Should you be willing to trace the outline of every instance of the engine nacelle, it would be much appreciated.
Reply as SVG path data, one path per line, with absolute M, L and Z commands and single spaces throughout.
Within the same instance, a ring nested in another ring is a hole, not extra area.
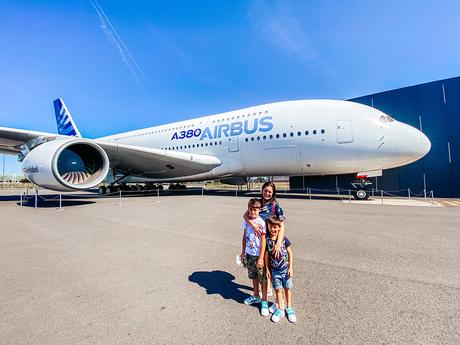
M 228 178 L 223 178 L 218 181 L 224 184 L 235 185 L 244 185 L 247 183 L 248 179 L 247 177 L 230 177 Z
M 30 151 L 25 158 L 22 164 L 22 170 L 25 177 L 33 183 L 41 187 L 53 190 L 60 191 L 83 190 L 91 188 L 103 181 L 107 174 L 109 169 L 109 160 L 107 155 L 101 147 L 92 141 L 78 138 L 74 139 L 58 139 L 41 144 Z

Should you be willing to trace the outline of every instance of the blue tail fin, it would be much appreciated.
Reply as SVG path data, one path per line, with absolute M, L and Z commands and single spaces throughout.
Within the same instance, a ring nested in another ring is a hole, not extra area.
M 60 98 L 53 101 L 54 106 L 57 125 L 58 133 L 62 135 L 81 137 L 81 135 L 71 116 L 71 115 L 64 102 L 61 98 Z

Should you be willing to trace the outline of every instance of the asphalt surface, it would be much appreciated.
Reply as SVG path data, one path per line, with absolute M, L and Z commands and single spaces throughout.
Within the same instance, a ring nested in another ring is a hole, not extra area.
M 327 200 L 279 199 L 287 214 L 286 233 L 293 243 L 294 263 L 293 303 L 298 319 L 297 325 L 283 319 L 277 324 L 260 316 L 258 308 L 241 303 L 251 290 L 246 271 L 234 264 L 241 245 L 241 216 L 247 203 L 248 197 L 187 195 L 180 196 L 144 197 L 123 198 L 120 206 L 118 198 L 100 198 L 63 201 L 64 210 L 58 211 L 56 202 L 34 209 L 30 203 L 20 208 L 13 193 L 2 192 L 0 202 L 0 344 L 249 344 L 460 344 L 460 213 L 456 207 L 416 207 L 368 205 Z

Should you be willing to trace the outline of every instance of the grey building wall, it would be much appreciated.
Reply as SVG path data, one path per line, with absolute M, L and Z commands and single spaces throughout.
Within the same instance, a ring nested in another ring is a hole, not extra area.
M 372 178 L 375 187 L 388 191 L 396 191 L 410 188 L 411 192 L 421 193 L 425 187 L 427 191 L 433 190 L 435 197 L 460 197 L 460 77 L 456 77 L 427 83 L 350 99 L 352 101 L 371 106 L 380 110 L 400 121 L 422 130 L 428 137 L 432 144 L 431 150 L 423 159 L 404 167 L 383 171 L 383 176 L 376 178 Z M 302 189 L 307 187 L 324 189 L 340 187 L 346 189 L 350 189 L 350 182 L 354 179 L 354 175 L 340 175 L 336 176 L 310 177 L 297 176 L 290 179 L 290 184 L 292 189 Z

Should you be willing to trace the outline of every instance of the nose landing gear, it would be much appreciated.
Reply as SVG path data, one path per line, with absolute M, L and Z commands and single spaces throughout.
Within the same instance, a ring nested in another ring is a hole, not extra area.
M 369 192 L 368 190 L 369 186 L 372 186 L 372 182 L 367 179 L 367 176 L 362 176 L 358 175 L 356 179 L 351 183 L 352 185 L 355 189 L 352 193 L 353 197 L 357 200 L 368 200 L 369 196 Z

